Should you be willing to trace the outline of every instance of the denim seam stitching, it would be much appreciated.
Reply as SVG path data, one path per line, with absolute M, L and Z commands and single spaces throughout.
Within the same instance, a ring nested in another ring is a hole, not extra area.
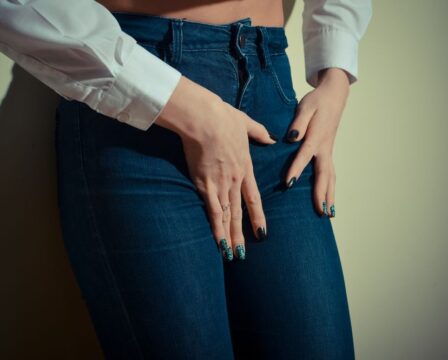
M 291 98 L 287 96 L 279 80 L 277 73 L 274 68 L 275 67 L 271 65 L 269 73 L 270 72 L 272 76 L 271 78 L 275 85 L 278 90 L 281 97 L 287 105 L 291 105 L 297 103 L 297 98 Z
M 121 294 L 117 287 L 115 275 L 111 269 L 109 260 L 105 250 L 104 243 L 102 240 L 96 220 L 91 200 L 90 190 L 88 184 L 87 178 L 85 174 L 84 161 L 84 155 L 81 143 L 80 132 L 80 107 L 78 102 L 77 107 L 77 119 L 76 124 L 77 128 L 76 137 L 77 146 L 79 147 L 80 161 L 82 180 L 86 191 L 88 208 L 87 211 L 93 230 L 93 234 L 98 240 L 102 249 L 98 252 L 102 255 L 105 267 L 106 267 L 107 273 L 116 292 L 126 320 L 134 341 L 140 353 L 141 359 L 144 359 L 142 350 L 131 323 L 129 315 L 125 306 L 124 306 Z
M 237 68 L 234 62 L 232 57 L 226 52 L 224 52 L 225 57 L 227 60 L 231 65 L 233 69 L 233 75 L 236 86 L 235 85 L 234 98 L 234 102 L 235 102 L 238 95 L 238 90 L 240 85 L 239 80 L 239 73 Z

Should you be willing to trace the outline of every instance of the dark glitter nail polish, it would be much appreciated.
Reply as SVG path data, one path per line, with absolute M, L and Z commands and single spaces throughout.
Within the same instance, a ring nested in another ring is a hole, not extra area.
M 290 142 L 292 142 L 296 139 L 297 139 L 299 135 L 299 131 L 294 129 L 290 130 L 287 137 Z
M 228 261 L 229 261 L 233 260 L 234 254 L 233 256 L 233 252 L 231 248 L 227 248 L 229 249 L 225 250 L 224 254 L 224 258 Z
M 325 201 L 322 203 L 324 214 L 327 215 L 328 215 L 327 205 Z
M 229 248 L 225 238 L 221 238 L 219 242 L 219 246 L 221 250 L 225 251 Z
M 331 215 L 333 217 L 335 217 L 335 206 L 333 203 L 330 207 Z
M 225 238 L 222 238 L 219 242 L 219 246 L 220 248 L 223 252 L 223 254 L 222 254 L 225 259 L 231 261 L 233 258 L 233 252 L 231 248 L 229 247 Z
M 267 233 L 265 227 L 260 227 L 257 229 L 258 239 L 259 241 L 263 241 L 267 239 Z
M 235 247 L 236 253 L 236 255 L 239 260 L 244 260 L 246 255 L 245 250 L 245 248 L 243 244 L 239 244 Z
M 292 186 L 295 182 L 296 181 L 296 177 L 292 177 L 289 181 L 287 185 L 288 188 L 292 187 Z

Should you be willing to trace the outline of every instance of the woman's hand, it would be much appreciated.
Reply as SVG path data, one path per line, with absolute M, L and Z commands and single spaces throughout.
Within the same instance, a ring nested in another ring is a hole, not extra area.
M 335 216 L 335 189 L 336 175 L 332 157 L 334 141 L 343 110 L 349 93 L 349 80 L 344 70 L 337 68 L 329 68 L 320 72 L 318 86 L 305 95 L 299 103 L 296 117 L 290 127 L 288 134 L 289 141 L 298 141 L 305 138 L 286 175 L 286 183 L 289 188 L 300 175 L 305 167 L 315 155 L 315 183 L 314 200 L 317 211 L 322 215 Z M 297 133 L 291 130 L 298 130 L 298 137 L 293 136 Z M 330 205 L 330 214 L 327 210 Z
M 270 144 L 275 143 L 266 128 L 261 124 L 251 119 L 248 115 L 225 102 L 216 94 L 183 76 L 179 84 L 162 112 L 156 120 L 157 124 L 172 130 L 179 134 L 182 140 L 190 176 L 205 201 L 215 239 L 227 260 L 232 260 L 234 253 L 240 260 L 245 258 L 244 238 L 242 230 L 242 217 L 241 194 L 242 193 L 250 216 L 253 230 L 257 239 L 262 240 L 266 235 L 266 221 L 257 184 L 255 180 L 249 149 L 249 137 L 261 143 Z M 231 204 L 226 210 L 221 207 Z M 220 240 L 225 238 L 226 242 Z

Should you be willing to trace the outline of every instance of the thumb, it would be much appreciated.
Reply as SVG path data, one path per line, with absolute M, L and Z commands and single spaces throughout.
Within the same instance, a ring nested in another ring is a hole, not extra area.
M 289 142 L 296 142 L 301 140 L 304 138 L 308 125 L 310 121 L 314 115 L 316 110 L 312 108 L 304 107 L 299 106 L 297 110 L 297 114 L 294 120 L 289 127 L 287 134 L 287 138 Z
M 264 144 L 275 144 L 278 139 L 274 134 L 270 133 L 264 125 L 254 120 L 246 115 L 245 117 L 246 121 L 246 125 L 249 138 L 250 138 Z

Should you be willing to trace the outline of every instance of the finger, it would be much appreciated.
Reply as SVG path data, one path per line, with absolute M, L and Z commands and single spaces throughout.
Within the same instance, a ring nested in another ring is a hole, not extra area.
M 329 180 L 327 194 L 327 203 L 329 206 L 329 216 L 331 217 L 335 217 L 335 190 L 336 176 L 334 171 L 331 171 L 329 175 Z
M 298 152 L 290 166 L 287 172 L 285 182 L 286 180 L 286 185 L 289 189 L 300 176 L 304 168 L 306 167 L 313 157 L 315 152 L 315 145 L 311 141 L 306 139 L 301 145 Z
M 325 162 L 319 157 L 317 157 L 315 163 L 315 167 L 314 171 L 315 175 L 314 198 L 315 206 L 318 212 L 322 216 L 327 214 L 327 197 L 326 199 L 327 193 L 329 176 L 329 172 L 325 167 Z
M 219 244 L 224 258 L 229 261 L 233 260 L 232 239 L 230 231 L 231 214 L 231 210 L 229 202 L 229 190 L 228 186 L 221 185 L 220 192 L 219 190 L 218 197 L 222 211 L 222 217 L 221 221 L 225 230 L 225 240 L 221 240 Z
M 246 122 L 247 130 L 249 138 L 253 139 L 261 143 L 268 144 L 275 144 L 278 139 L 276 135 L 268 131 L 266 127 L 262 124 L 254 120 L 243 112 L 243 116 Z
M 241 189 L 246 206 L 248 210 L 253 232 L 256 238 L 260 241 L 267 239 L 267 231 L 266 218 L 263 210 L 261 196 L 259 192 L 258 186 L 255 178 L 252 165 L 249 165 L 249 168 L 244 179 L 243 180 Z
M 217 244 L 219 249 L 222 249 L 222 246 L 225 245 L 226 239 L 226 232 L 222 221 L 223 217 L 223 213 L 221 205 L 216 192 L 212 191 L 202 191 L 202 196 L 205 202 L 207 211 L 209 217 L 213 235 Z
M 298 103 L 297 109 L 296 116 L 294 120 L 289 127 L 287 135 L 288 142 L 296 142 L 302 140 L 305 136 L 308 125 L 317 110 L 314 107 L 306 106 L 304 102 L 302 101 Z
M 229 196 L 230 200 L 231 208 L 231 214 L 230 231 L 232 242 L 232 249 L 237 259 L 244 260 L 246 252 L 245 249 L 245 241 L 242 229 L 242 222 L 243 218 L 242 215 L 241 192 L 241 184 L 242 180 L 235 180 L 230 190 Z

